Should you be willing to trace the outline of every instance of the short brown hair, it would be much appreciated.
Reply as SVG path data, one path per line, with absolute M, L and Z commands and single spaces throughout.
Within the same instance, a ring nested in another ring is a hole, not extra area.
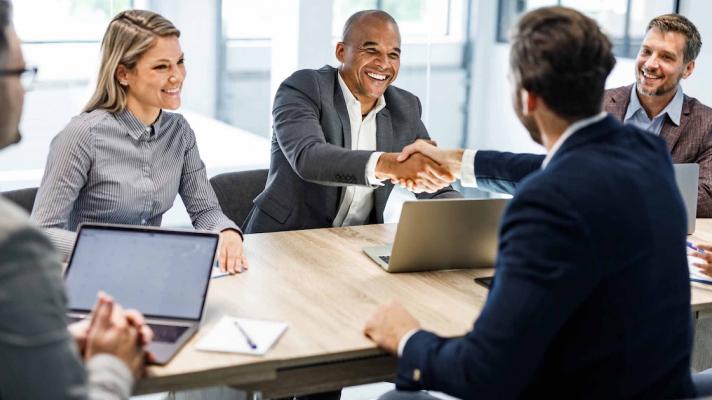
M 595 21 L 575 10 L 563 7 L 547 7 L 534 10 L 521 17 L 512 33 L 510 60 L 510 67 L 517 86 L 533 93 L 542 98 L 550 109 L 560 116 L 567 119 L 577 119 L 593 116 L 601 111 L 604 88 L 606 79 L 616 62 L 611 50 L 612 46 Z
M 684 51 L 684 62 L 694 61 L 699 54 L 702 45 L 701 36 L 695 25 L 687 18 L 679 14 L 665 14 L 652 19 L 647 26 L 646 33 L 655 27 L 663 33 L 670 32 L 675 32 L 683 34 L 686 39 L 686 45 Z

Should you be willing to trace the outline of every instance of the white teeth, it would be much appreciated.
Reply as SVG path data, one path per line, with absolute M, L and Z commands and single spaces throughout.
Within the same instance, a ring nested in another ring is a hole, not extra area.
M 177 89 L 164 89 L 163 91 L 168 93 L 171 94 L 177 93 L 179 92 L 179 88 L 175 88 Z
M 651 75 L 645 72 L 643 72 L 643 76 L 646 78 L 651 79 L 656 79 L 660 77 L 657 76 Z
M 372 78 L 379 80 L 381 80 L 381 81 L 386 79 L 386 75 L 372 73 L 368 72 L 367 75 Z

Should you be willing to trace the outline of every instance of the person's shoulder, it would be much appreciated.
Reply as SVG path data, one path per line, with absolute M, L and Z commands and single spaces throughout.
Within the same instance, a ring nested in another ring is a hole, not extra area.
M 409 103 L 407 104 L 418 102 L 417 96 L 410 92 L 406 90 L 393 85 L 390 85 L 387 89 L 384 94 L 385 99 L 387 104 L 392 103 L 398 104 L 405 103 Z
M 604 93 L 605 93 L 605 95 L 609 97 L 613 97 L 626 96 L 630 94 L 632 90 L 632 83 L 631 85 L 621 86 L 613 88 L 606 89 Z
M 327 65 L 319 69 L 304 69 L 298 70 L 291 74 L 284 82 L 291 85 L 301 86 L 306 85 L 316 85 L 321 87 L 328 86 L 334 87 L 333 86 L 336 79 L 337 69 Z
M 84 112 L 72 118 L 62 131 L 61 130 L 57 137 L 63 137 L 66 139 L 72 138 L 78 140 L 88 140 L 97 130 L 99 128 L 112 121 L 113 117 L 109 111 L 99 109 L 86 112 Z
M 708 121 L 712 124 L 712 108 L 704 104 L 694 97 L 689 96 L 685 94 L 684 97 L 683 104 L 686 104 L 689 108 L 691 116 L 697 117 L 701 117 Z
M 24 229 L 33 229 L 27 214 L 23 209 L 10 201 L 0 196 L 0 243 L 13 234 Z

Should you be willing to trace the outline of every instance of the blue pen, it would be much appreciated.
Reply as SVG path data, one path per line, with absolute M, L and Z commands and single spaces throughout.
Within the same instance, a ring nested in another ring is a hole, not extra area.
M 688 241 L 687 243 L 687 247 L 702 254 L 706 253 L 705 252 L 705 250 L 698 247 L 692 243 Z
M 257 346 L 253 340 L 250 337 L 237 320 L 234 320 L 234 324 L 240 332 L 244 337 L 245 338 L 248 345 L 253 350 L 257 348 Z

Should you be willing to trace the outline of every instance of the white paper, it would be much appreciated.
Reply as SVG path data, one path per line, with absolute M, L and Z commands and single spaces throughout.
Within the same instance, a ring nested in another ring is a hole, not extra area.
M 206 334 L 196 343 L 195 348 L 202 351 L 223 352 L 239 353 L 257 355 L 264 355 L 274 344 L 287 328 L 287 323 L 281 322 L 238 318 L 227 316 L 223 316 L 219 322 Z M 235 324 L 236 320 L 250 338 L 257 346 L 254 350 L 251 348 L 245 336 L 238 328 Z

